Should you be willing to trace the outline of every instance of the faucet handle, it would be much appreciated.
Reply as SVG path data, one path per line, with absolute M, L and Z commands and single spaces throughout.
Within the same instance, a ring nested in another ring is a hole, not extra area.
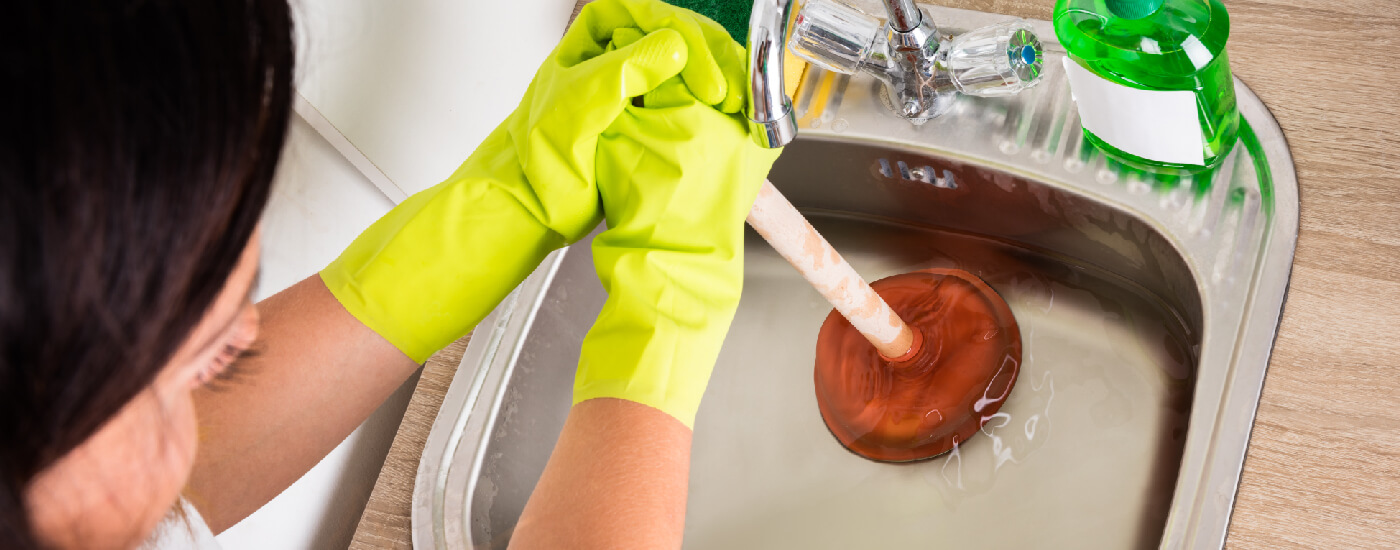
M 873 44 L 883 27 L 881 20 L 837 0 L 808 0 L 797 15 L 788 45 L 789 50 L 799 57 L 827 70 L 845 74 L 856 74 L 870 52 Z
M 1025 21 L 1017 20 L 969 31 L 955 38 L 948 49 L 946 64 L 953 82 L 959 91 L 965 94 L 984 97 L 1009 96 L 1036 85 L 1041 78 L 1044 53 L 1041 43 Z

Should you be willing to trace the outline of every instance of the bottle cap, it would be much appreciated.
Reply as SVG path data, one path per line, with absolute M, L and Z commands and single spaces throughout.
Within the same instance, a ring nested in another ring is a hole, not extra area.
M 1106 0 L 1106 4 L 1109 10 L 1116 16 L 1127 19 L 1139 19 L 1150 15 L 1158 10 L 1163 4 L 1165 0 Z

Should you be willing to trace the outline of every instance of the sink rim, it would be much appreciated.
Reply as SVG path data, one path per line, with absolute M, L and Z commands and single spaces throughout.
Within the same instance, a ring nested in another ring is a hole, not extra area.
M 1259 249 L 1245 284 L 1248 298 L 1238 313 L 1239 322 L 1231 325 L 1229 312 L 1215 312 L 1227 285 L 1213 284 L 1204 259 L 1192 251 L 1191 242 L 1145 204 L 1128 203 L 1097 188 L 1080 185 L 1028 163 L 1016 164 L 1007 159 L 944 149 L 897 139 L 804 129 L 798 139 L 825 139 L 866 143 L 970 162 L 1088 197 L 1136 217 L 1162 235 L 1187 262 L 1202 302 L 1202 336 L 1199 364 L 1224 357 L 1229 367 L 1212 370 L 1209 380 L 1199 366 L 1186 443 L 1161 548 L 1223 548 L 1267 368 L 1287 292 L 1298 229 L 1298 195 L 1296 174 L 1284 134 L 1269 110 L 1243 82 L 1236 78 L 1236 94 L 1243 121 L 1252 127 L 1272 185 L 1258 233 Z M 537 312 L 568 249 L 556 251 L 479 325 L 461 362 L 473 376 L 455 376 L 431 430 L 416 477 L 413 500 L 412 531 L 414 548 L 448 548 L 451 541 L 471 541 L 462 521 L 447 521 L 448 516 L 466 519 L 486 448 L 483 438 L 489 435 L 510 376 Z M 957 9 L 923 6 L 948 28 L 968 28 L 1015 18 Z M 464 486 L 445 487 L 457 452 L 474 453 Z M 1047 21 L 1033 21 L 1036 31 L 1047 37 L 1046 50 L 1059 48 Z

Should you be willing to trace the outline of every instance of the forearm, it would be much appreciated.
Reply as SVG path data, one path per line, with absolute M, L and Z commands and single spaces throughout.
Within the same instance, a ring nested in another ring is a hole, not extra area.
M 679 548 L 682 543 L 692 431 L 675 418 L 656 409 L 630 401 L 604 398 L 586 400 L 572 407 L 563 430 L 541 478 L 525 508 L 510 542 L 511 549 L 558 548 L 590 549 L 637 548 Z
M 240 360 L 238 377 L 224 384 L 194 392 L 201 438 L 187 493 L 214 532 L 221 532 L 265 504 L 311 468 L 350 433 L 414 372 L 418 365 L 383 338 L 363 325 L 341 306 L 315 275 L 257 304 L 262 321 L 259 340 L 253 347 L 257 355 Z

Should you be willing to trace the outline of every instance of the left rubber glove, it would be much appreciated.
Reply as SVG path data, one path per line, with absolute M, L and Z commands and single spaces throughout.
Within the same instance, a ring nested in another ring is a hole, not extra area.
M 672 79 L 644 97 L 642 107 L 629 107 L 603 136 L 598 157 L 599 187 L 609 228 L 593 240 L 594 265 L 609 296 L 596 321 L 584 339 L 574 389 L 574 403 L 605 397 L 631 400 L 659 409 L 691 427 L 742 291 L 744 223 L 759 188 L 780 151 L 760 148 L 749 138 L 746 121 L 736 108 L 728 112 L 697 99 L 679 79 Z
M 723 91 L 727 77 L 705 48 L 690 56 L 688 44 L 706 44 L 704 32 L 656 0 L 601 0 L 587 7 L 537 73 L 518 107 L 446 181 L 411 197 L 367 229 L 320 275 L 329 290 L 350 313 L 418 363 L 466 333 L 534 269 L 548 252 L 586 236 L 602 217 L 594 178 L 597 138 L 634 98 L 680 73 L 700 86 Z M 640 28 L 655 30 L 625 47 L 609 50 L 615 30 Z

